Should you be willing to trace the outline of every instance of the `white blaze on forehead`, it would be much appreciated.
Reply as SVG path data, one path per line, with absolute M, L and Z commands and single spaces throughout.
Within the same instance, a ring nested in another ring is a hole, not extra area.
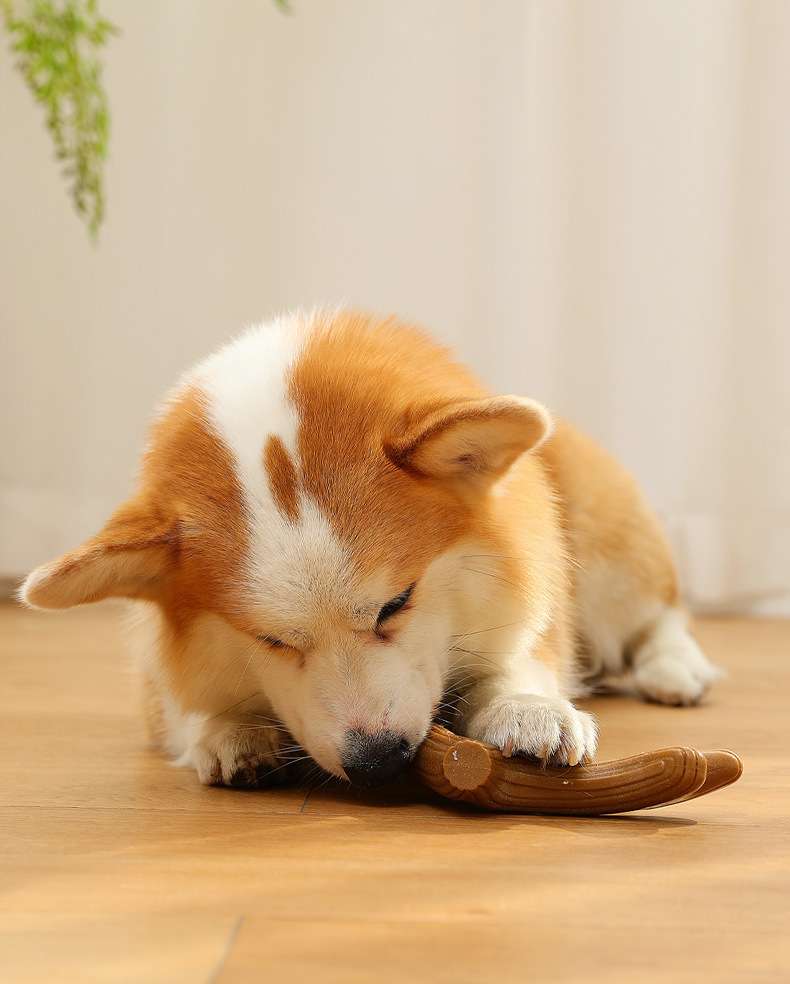
M 276 433 L 291 455 L 295 456 L 298 418 L 287 392 L 289 371 L 298 357 L 300 345 L 299 326 L 296 317 L 283 317 L 269 323 L 255 326 L 211 356 L 197 367 L 194 377 L 208 395 L 213 422 L 218 432 L 235 456 L 239 477 L 246 490 L 253 495 L 267 488 L 266 476 L 261 466 L 263 448 L 267 435 Z
M 217 434 L 231 452 L 248 514 L 251 534 L 246 574 L 253 604 L 257 598 L 267 610 L 275 610 L 285 623 L 299 623 L 329 597 L 342 593 L 350 560 L 315 503 L 299 490 L 299 516 L 295 523 L 283 516 L 274 500 L 264 463 L 264 449 L 271 435 L 279 438 L 299 471 L 297 436 L 300 419 L 288 393 L 289 371 L 298 357 L 303 336 L 303 321 L 296 316 L 285 316 L 270 323 L 253 327 L 197 367 L 192 379 L 206 393 L 210 417 Z

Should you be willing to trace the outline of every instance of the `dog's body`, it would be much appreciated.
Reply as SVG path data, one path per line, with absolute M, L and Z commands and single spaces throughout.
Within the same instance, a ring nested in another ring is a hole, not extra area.
M 570 765 L 596 752 L 594 721 L 569 702 L 581 673 L 630 677 L 643 696 L 668 703 L 695 703 L 716 674 L 684 627 L 671 557 L 660 530 L 631 480 L 613 460 L 566 423 L 553 427 L 546 411 L 528 399 L 492 396 L 442 349 L 411 328 L 342 312 L 288 317 L 251 331 L 194 369 L 171 396 L 154 426 L 137 493 L 91 542 L 29 576 L 21 595 L 31 605 L 58 608 L 115 595 L 137 600 L 136 643 L 145 675 L 150 717 L 164 747 L 209 783 L 263 783 L 289 756 L 284 729 L 329 773 L 352 778 L 386 778 L 412 757 L 449 689 L 460 695 L 457 729 L 510 751 Z

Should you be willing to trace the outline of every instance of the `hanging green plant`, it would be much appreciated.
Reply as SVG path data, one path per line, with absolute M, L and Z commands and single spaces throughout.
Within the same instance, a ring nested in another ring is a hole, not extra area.
M 76 209 L 95 238 L 104 216 L 103 171 L 108 149 L 109 115 L 107 96 L 102 83 L 101 49 L 118 29 L 99 12 L 96 0 L 0 0 L 0 5 L 18 67 L 35 99 L 44 109 L 46 122 Z
M 110 118 L 107 95 L 103 86 L 101 53 L 109 38 L 119 30 L 99 12 L 97 0 L 0 0 L 0 11 L 11 40 L 10 46 L 16 57 L 16 63 L 35 99 L 44 109 L 46 122 L 77 212 L 86 223 L 92 237 L 96 237 L 104 216 L 105 203 L 103 177 L 108 150 Z M 288 0 L 273 0 L 282 13 L 291 13 Z

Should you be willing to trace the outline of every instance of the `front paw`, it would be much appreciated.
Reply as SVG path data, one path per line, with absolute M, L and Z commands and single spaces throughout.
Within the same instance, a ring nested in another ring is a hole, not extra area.
M 559 698 L 551 698 L 528 694 L 522 694 L 511 697 L 497 697 L 473 714 L 464 730 L 468 736 L 498 747 L 507 755 L 515 754 L 526 755 L 552 765 L 574 765 L 593 758 L 597 747 L 597 726 L 592 716 L 575 708 L 570 702 Z
M 260 789 L 283 783 L 287 778 L 287 760 L 283 760 L 279 754 L 279 741 L 266 730 L 242 726 L 228 727 L 210 736 L 205 736 L 192 748 L 190 758 L 203 785 L 221 785 L 245 789 Z

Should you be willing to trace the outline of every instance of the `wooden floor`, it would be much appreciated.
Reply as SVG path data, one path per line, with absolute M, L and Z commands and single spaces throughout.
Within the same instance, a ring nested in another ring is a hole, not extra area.
M 5 981 L 247 982 L 492 982 L 532 981 L 681 982 L 790 980 L 790 772 L 787 748 L 790 688 L 790 623 L 729 620 L 703 622 L 698 632 L 709 653 L 730 671 L 707 705 L 697 709 L 665 709 L 615 697 L 590 702 L 602 721 L 602 759 L 676 743 L 732 748 L 742 754 L 746 770 L 739 784 L 702 800 L 623 818 L 596 820 L 488 816 L 446 806 L 407 786 L 386 795 L 366 796 L 327 789 L 252 793 L 200 787 L 191 772 L 173 768 L 145 749 L 136 707 L 136 684 L 127 666 L 113 606 L 55 615 L 35 614 L 1 606 L 0 763 L 0 978 Z

